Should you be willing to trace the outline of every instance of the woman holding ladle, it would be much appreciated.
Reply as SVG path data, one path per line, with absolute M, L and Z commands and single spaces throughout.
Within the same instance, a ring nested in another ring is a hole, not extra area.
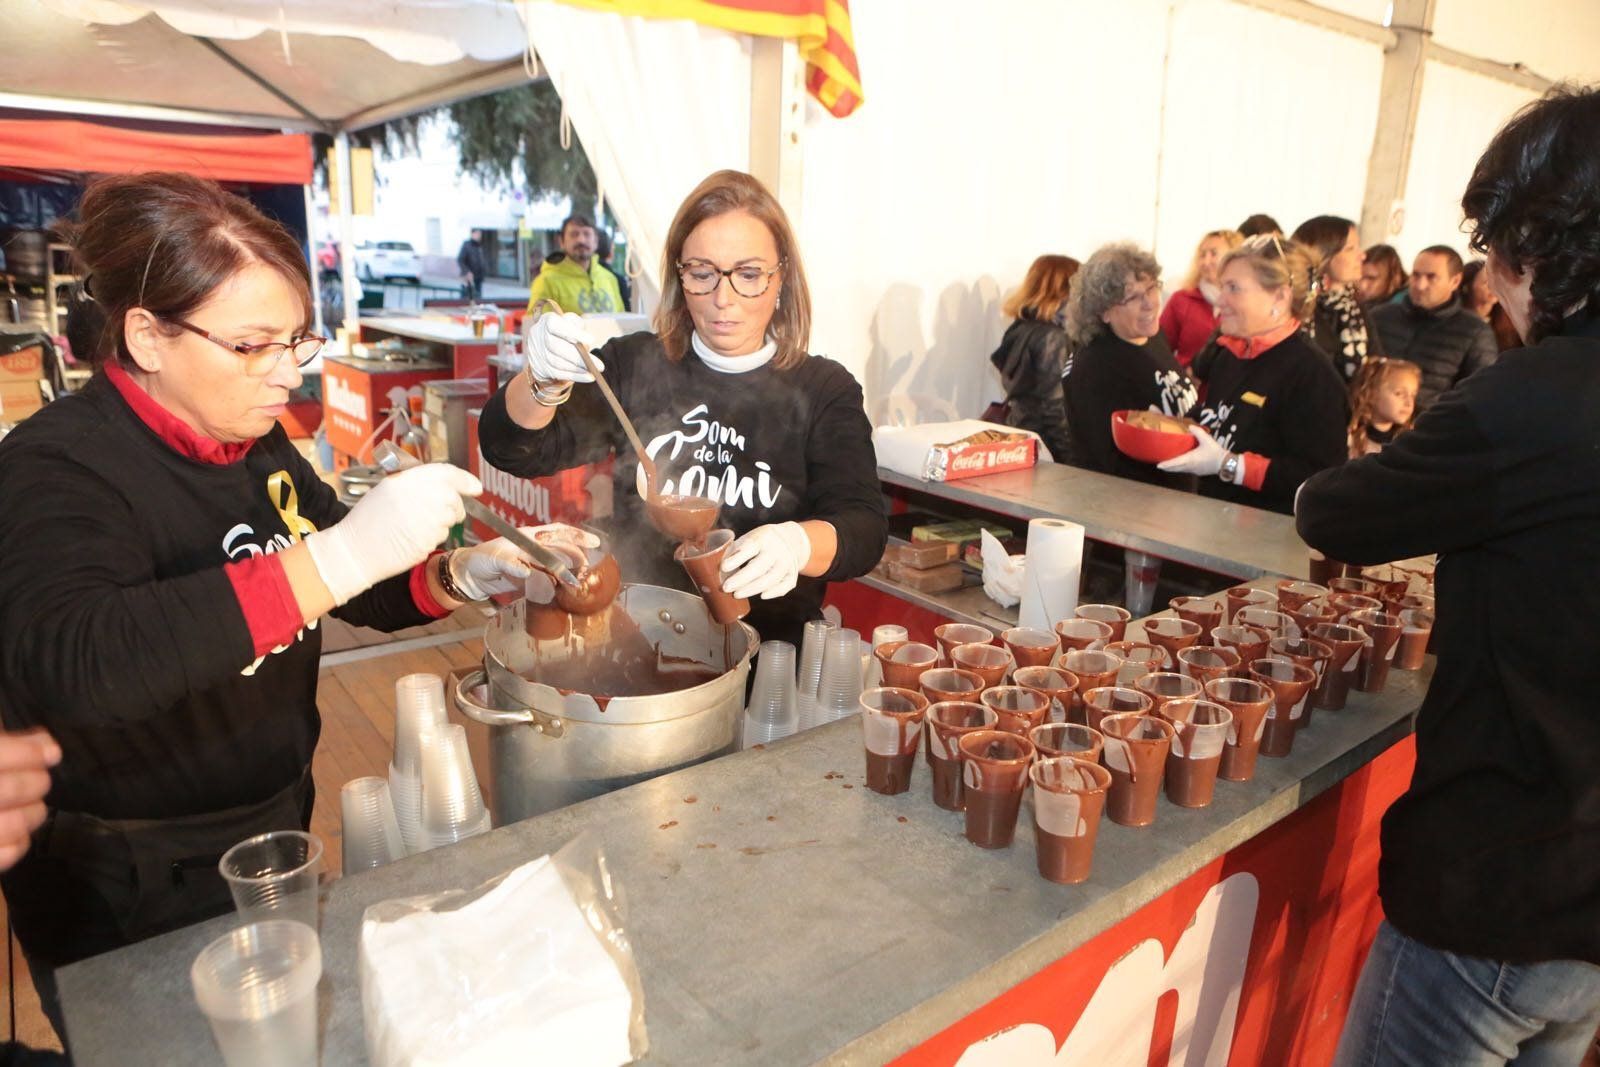
M 543 476 L 615 453 L 617 485 L 634 484 L 638 493 L 618 492 L 610 538 L 628 581 L 685 587 L 687 578 L 672 559 L 673 541 L 650 527 L 644 515 L 646 495 L 707 497 L 721 504 L 720 525 L 738 536 L 723 557 L 720 582 L 727 593 L 753 601 L 747 620 L 764 639 L 799 643 L 804 622 L 819 617 L 827 582 L 863 575 L 879 561 L 886 541 L 887 523 L 861 390 L 849 372 L 832 360 L 808 355 L 810 300 L 796 242 L 782 207 L 756 179 L 737 171 L 720 171 L 702 181 L 680 208 L 668 232 L 655 330 L 614 339 L 588 357 L 588 327 L 576 314 L 543 314 L 527 330 L 527 369 L 490 400 L 479 424 L 483 456 L 501 470 L 524 476 Z M 577 383 L 594 382 L 590 359 L 635 426 L 641 446 L 656 468 L 652 486 L 619 421 L 588 397 L 582 410 L 561 410 Z

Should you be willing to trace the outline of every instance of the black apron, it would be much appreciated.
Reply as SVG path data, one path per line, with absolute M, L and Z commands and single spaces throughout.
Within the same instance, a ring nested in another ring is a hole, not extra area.
M 55 968 L 227 912 L 232 906 L 230 893 L 217 867 L 222 854 L 235 843 L 264 832 L 308 828 L 314 797 L 314 785 L 309 767 L 298 781 L 264 801 L 211 813 L 153 820 L 112 820 L 78 812 L 55 810 L 35 834 L 29 852 L 19 864 L 0 878 L 17 936 L 32 964 Z

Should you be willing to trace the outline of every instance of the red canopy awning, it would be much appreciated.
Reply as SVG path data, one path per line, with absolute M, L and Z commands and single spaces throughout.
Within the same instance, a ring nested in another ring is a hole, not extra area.
M 86 173 L 129 173 L 158 170 L 180 171 L 219 181 L 306 185 L 312 181 L 313 165 L 309 135 L 247 131 L 181 131 L 168 128 L 153 129 L 74 119 L 0 117 L 0 166 Z

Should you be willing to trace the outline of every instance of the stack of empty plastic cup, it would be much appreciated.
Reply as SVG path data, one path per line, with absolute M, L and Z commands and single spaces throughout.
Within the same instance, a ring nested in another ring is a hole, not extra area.
M 862 692 L 861 642 L 858 632 L 852 629 L 835 629 L 828 634 L 826 639 L 814 715 L 819 725 L 859 714 L 859 697 Z
M 420 673 L 403 676 L 396 683 L 396 717 L 393 758 L 388 773 L 392 801 L 406 854 L 414 854 L 425 850 L 429 845 L 422 830 L 421 789 L 422 739 L 447 723 L 442 679 L 436 675 Z
M 823 620 L 813 620 L 805 623 L 796 686 L 799 730 L 809 729 L 819 724 L 816 714 L 816 698 L 826 637 L 834 628 L 833 624 Z
M 464 727 L 448 723 L 424 737 L 422 744 L 422 828 L 426 848 L 450 844 L 490 830 L 489 815 L 485 807 L 471 760 Z
M 341 788 L 342 843 L 342 868 L 345 875 L 382 866 L 407 854 L 399 828 L 388 782 L 376 776 L 353 779 Z
M 746 749 L 756 744 L 765 744 L 788 736 L 798 729 L 798 716 L 796 700 L 795 649 L 792 644 L 782 641 L 766 641 L 761 646 L 750 701 L 744 717 L 741 747 Z
M 190 968 L 194 996 L 209 1022 L 226 1067 L 268 1067 L 318 1063 L 318 1001 L 316 990 L 323 969 L 317 931 L 297 921 L 270 920 L 253 923 L 233 930 L 205 946 Z

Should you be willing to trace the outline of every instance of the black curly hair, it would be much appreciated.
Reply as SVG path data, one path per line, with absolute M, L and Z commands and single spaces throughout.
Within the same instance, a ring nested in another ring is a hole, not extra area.
M 1558 332 L 1568 312 L 1582 303 L 1585 316 L 1600 317 L 1600 88 L 1558 86 L 1520 112 L 1496 135 L 1477 163 L 1461 202 L 1466 219 L 1476 227 L 1469 244 L 1477 253 L 1493 252 L 1515 270 L 1532 272 L 1529 343 Z

